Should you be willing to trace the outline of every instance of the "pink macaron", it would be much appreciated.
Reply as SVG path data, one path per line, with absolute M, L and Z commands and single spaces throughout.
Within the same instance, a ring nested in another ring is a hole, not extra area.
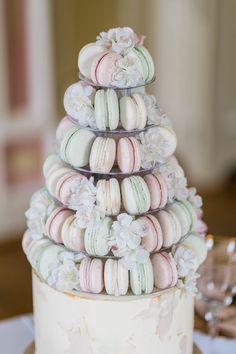
M 76 125 L 70 120 L 68 116 L 65 116 L 60 122 L 57 128 L 56 133 L 56 138 L 58 142 L 61 142 L 66 134 L 69 130 L 76 127 Z
M 147 235 L 144 237 L 142 237 L 142 245 L 145 249 L 151 253 L 152 252 L 156 252 L 161 249 L 161 248 L 163 244 L 163 235 L 161 227 L 159 222 L 155 216 L 150 214 L 146 215 L 146 216 L 139 218 L 145 222 L 147 229 Z
M 108 86 L 112 84 L 112 76 L 116 70 L 116 61 L 122 57 L 118 54 L 113 52 L 104 51 L 104 52 L 98 54 L 93 60 L 91 68 L 91 78 L 94 83 L 98 85 L 104 86 Z
M 73 172 L 68 173 L 60 178 L 57 183 L 55 191 L 55 195 L 58 200 L 64 205 L 67 206 L 72 193 L 72 186 L 80 179 L 84 178 L 84 176 L 83 175 L 75 171 Z
M 151 197 L 151 209 L 164 208 L 167 202 L 168 195 L 166 182 L 165 181 L 162 176 L 158 173 L 153 173 L 155 174 L 149 174 L 143 177 L 149 189 Z
M 135 137 L 126 137 L 119 139 L 117 146 L 117 162 L 120 169 L 123 173 L 130 173 L 139 171 L 139 170 L 141 166 L 141 154 L 140 147 L 139 143 Z
M 74 214 L 74 212 L 67 208 L 59 207 L 53 210 L 53 211 L 47 220 L 46 225 L 46 230 L 48 237 L 58 243 L 62 243 L 61 233 L 63 225 L 63 224 L 68 217 Z
M 104 287 L 104 266 L 102 260 L 97 258 L 92 259 L 88 257 L 85 257 L 81 262 L 79 270 L 80 282 L 80 287 L 82 291 L 87 292 L 94 293 L 99 294 L 97 293 L 103 292 L 102 291 Z
M 154 282 L 155 286 L 159 289 L 164 289 L 175 286 L 177 282 L 178 278 L 178 276 L 176 264 L 173 257 L 171 253 L 163 252 L 159 252 L 161 253 L 156 253 L 151 256 L 152 265 L 153 265 L 154 278 Z

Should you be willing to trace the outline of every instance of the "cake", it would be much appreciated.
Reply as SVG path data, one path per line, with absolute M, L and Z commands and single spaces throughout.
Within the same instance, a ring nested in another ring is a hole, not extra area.
M 57 151 L 48 156 L 43 165 L 45 185 L 32 196 L 26 215 L 28 228 L 24 234 L 22 243 L 23 249 L 32 267 L 35 332 L 35 354 L 157 354 L 192 354 L 193 297 L 196 292 L 197 269 L 207 256 L 205 239 L 206 225 L 202 219 L 202 201 L 195 188 L 189 188 L 183 169 L 174 155 L 177 144 L 177 138 L 170 120 L 158 105 L 155 97 L 146 92 L 146 87 L 155 80 L 154 63 L 151 55 L 144 45 L 144 36 L 139 36 L 129 27 L 111 29 L 98 35 L 95 42 L 86 45 L 80 50 L 78 58 L 79 80 L 67 89 L 64 96 L 65 117 L 61 120 L 56 131 Z

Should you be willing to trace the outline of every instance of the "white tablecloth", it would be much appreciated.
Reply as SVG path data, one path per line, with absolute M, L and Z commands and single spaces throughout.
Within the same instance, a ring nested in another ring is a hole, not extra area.
M 22 354 L 27 346 L 33 341 L 34 335 L 33 323 L 33 319 L 32 315 L 25 315 L 6 320 L 0 321 L 0 354 Z M 236 354 L 236 340 L 225 339 L 224 337 L 219 337 L 214 340 L 214 354 Z M 194 334 L 194 340 L 197 345 L 201 350 L 203 354 L 211 354 L 210 347 L 210 338 L 200 332 L 196 331 Z

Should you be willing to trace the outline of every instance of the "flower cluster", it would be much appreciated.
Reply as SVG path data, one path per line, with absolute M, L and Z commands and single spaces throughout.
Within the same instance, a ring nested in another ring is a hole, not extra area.
M 172 127 L 171 123 L 169 119 L 166 115 L 157 104 L 156 97 L 152 95 L 146 94 L 142 94 L 143 99 L 145 103 L 147 111 L 148 123 L 148 124 L 152 125 L 150 124 L 165 126 Z
M 76 210 L 76 215 L 77 223 L 78 227 L 83 228 L 87 227 L 93 223 L 97 223 L 103 218 L 105 217 L 104 212 L 97 204 L 97 190 L 95 186 L 93 177 L 89 178 L 79 176 L 74 182 L 71 187 L 71 193 L 68 205 L 71 209 Z
M 149 256 L 149 252 L 142 248 L 141 243 L 142 237 L 145 237 L 147 234 L 147 230 L 145 224 L 142 220 L 138 219 L 136 220 L 131 216 L 125 213 L 118 215 L 117 220 L 113 223 L 111 232 L 110 237 L 109 243 L 112 249 L 113 254 L 118 257 L 122 257 L 122 262 L 128 269 L 132 269 L 136 264 L 142 264 L 146 262 Z
M 201 196 L 198 195 L 195 187 L 190 187 L 192 188 L 188 188 L 188 194 L 187 198 L 188 200 L 193 206 L 197 213 L 198 215 L 201 211 L 202 204 L 203 205 Z
M 196 283 L 199 276 L 197 272 L 195 270 L 196 260 L 195 256 L 192 250 L 184 246 L 179 245 L 179 246 L 173 248 L 173 254 L 177 267 L 178 274 L 178 278 L 177 287 L 181 289 L 183 289 L 188 293 L 193 295 L 196 294 L 197 290 Z
M 46 188 L 42 188 L 33 194 L 31 199 L 30 208 L 26 211 L 25 215 L 27 219 L 27 225 L 30 231 L 31 231 L 31 235 L 32 239 L 37 239 L 42 238 L 46 231 L 46 221 L 48 217 L 56 206 L 55 201 L 51 197 Z
M 174 201 L 174 199 L 182 200 L 187 198 L 189 194 L 187 186 L 187 180 L 184 175 L 184 173 L 182 169 L 175 158 L 176 157 L 171 157 L 163 164 L 157 164 L 156 167 L 156 171 L 160 173 L 164 178 L 166 182 L 168 191 L 168 200 L 170 203 Z
M 142 44 L 145 38 L 144 36 L 138 36 L 132 29 L 128 27 L 122 27 L 124 28 L 117 27 L 119 28 L 114 28 L 110 29 L 106 32 L 101 32 L 97 37 L 96 44 L 102 46 L 108 50 L 112 50 L 112 51 L 122 55 L 126 54 L 126 53 L 132 49 L 135 45 Z
M 65 93 L 64 98 L 64 107 L 68 115 L 75 119 L 82 126 L 89 126 L 94 127 L 96 126 L 94 113 L 93 100 L 94 102 L 95 89 L 91 86 L 82 81 L 80 81 L 68 87 Z
M 55 263 L 52 267 L 50 274 L 47 280 L 48 284 L 53 287 L 61 291 L 70 291 L 74 289 L 77 290 L 79 289 L 79 272 L 78 265 L 76 265 L 76 261 L 74 253 L 66 251 L 61 253 Z
M 139 69 L 139 65 L 137 61 L 137 58 L 129 54 L 128 54 L 116 61 L 116 69 L 112 77 L 112 85 L 113 85 L 120 88 L 129 86 L 134 87 L 140 84 L 144 81 L 142 72 Z
M 165 159 L 166 150 L 168 149 L 169 145 L 169 141 L 160 133 L 159 128 L 160 127 L 153 127 L 144 132 L 141 132 L 137 137 L 140 141 L 141 145 L 142 167 L 145 168 L 153 168 L 156 164 L 158 162 L 163 163 Z

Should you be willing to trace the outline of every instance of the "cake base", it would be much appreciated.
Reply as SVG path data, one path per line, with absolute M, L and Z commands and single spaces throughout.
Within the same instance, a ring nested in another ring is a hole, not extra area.
M 34 341 L 24 352 L 23 354 L 35 354 L 35 348 Z M 193 348 L 193 354 L 202 354 L 202 353 L 194 343 Z
M 62 293 L 50 287 L 33 274 L 33 288 L 35 335 L 35 354 L 141 354 L 145 353 L 152 354 L 160 353 L 167 354 L 192 354 L 193 350 L 192 338 L 194 305 L 192 296 L 182 293 L 179 289 L 173 288 L 166 291 L 148 295 L 136 296 L 124 296 L 118 297 L 74 292 L 70 293 Z

